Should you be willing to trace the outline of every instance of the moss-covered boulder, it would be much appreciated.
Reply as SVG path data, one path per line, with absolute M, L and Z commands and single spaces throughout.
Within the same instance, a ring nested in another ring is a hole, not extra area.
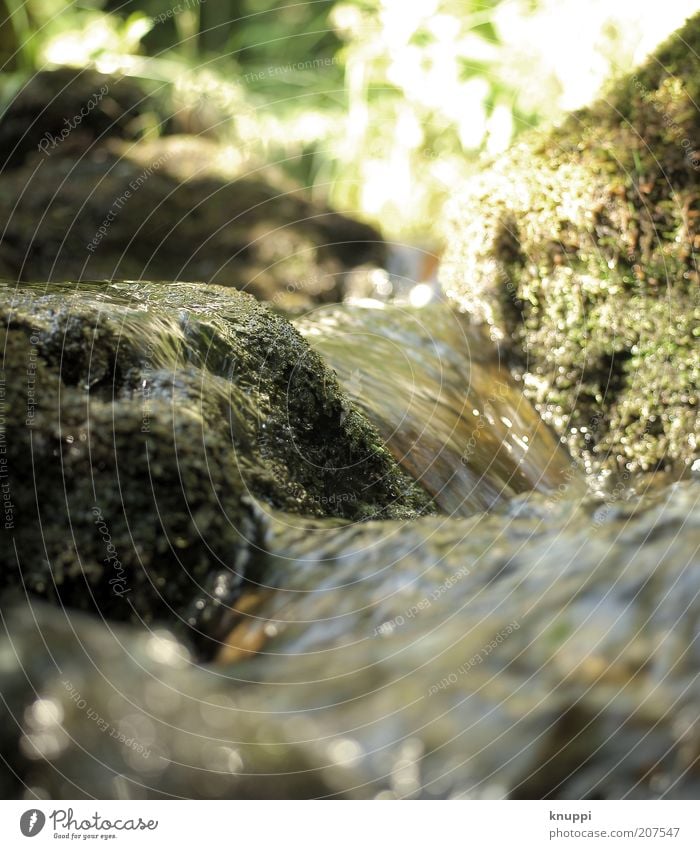
M 697 455 L 697 388 L 700 381 L 697 249 L 700 245 L 700 111 L 700 75 L 697 58 L 700 48 L 700 16 L 695 16 L 638 71 L 613 82 L 608 95 L 586 109 L 573 114 L 555 131 L 529 136 L 472 181 L 448 214 L 448 249 L 441 277 L 447 292 L 478 320 L 488 323 L 523 379 L 526 393 L 590 469 L 645 470 L 691 462 Z
M 0 587 L 13 586 L 112 618 L 150 621 L 162 619 L 215 637 L 251 557 L 258 557 L 256 543 L 265 511 L 253 508 L 255 500 L 297 514 L 363 519 L 375 516 L 410 517 L 427 508 L 428 498 L 396 466 L 371 425 L 341 393 L 334 376 L 289 323 L 244 294 L 222 288 L 189 284 L 4 284 L 0 289 L 0 490 L 2 497 L 0 564 Z
M 80 154 L 71 149 L 72 134 L 47 155 L 37 152 L 25 164 L 0 175 L 0 268 L 5 276 L 23 280 L 86 280 L 109 279 L 200 281 L 239 288 L 284 309 L 303 310 L 317 303 L 341 301 L 351 268 L 368 263 L 382 263 L 386 247 L 377 230 L 310 201 L 303 188 L 268 174 L 245 177 L 226 166 L 226 150 L 212 141 L 184 136 L 170 136 L 147 143 L 107 138 Z

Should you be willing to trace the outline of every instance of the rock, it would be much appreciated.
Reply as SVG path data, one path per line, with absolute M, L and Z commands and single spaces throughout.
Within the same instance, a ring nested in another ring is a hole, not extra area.
M 59 152 L 83 153 L 110 137 L 137 139 L 143 128 L 143 116 L 153 108 L 153 103 L 136 83 L 126 78 L 106 75 L 90 69 L 59 68 L 51 70 L 40 71 L 24 82 L 14 94 L 0 118 L 0 148 L 4 171 L 19 165 L 40 152 L 42 157 L 50 157 Z
M 269 555 L 253 569 L 243 597 L 250 601 L 215 664 L 196 668 L 171 634 L 134 627 L 109 628 L 96 620 L 3 598 L 4 620 L 12 639 L 0 643 L 3 702 L 0 753 L 7 763 L 7 795 L 36 794 L 41 798 L 194 796 L 200 798 L 396 797 L 443 798 L 696 798 L 700 788 L 698 736 L 700 575 L 696 553 L 700 538 L 699 483 L 678 484 L 627 504 L 555 502 L 536 494 L 518 497 L 500 512 L 463 519 L 428 517 L 411 522 L 375 522 L 347 525 L 280 514 L 271 517 L 259 542 Z
M 67 782 L 77 781 L 72 798 L 99 797 L 104 791 L 112 798 L 159 798 L 185 795 L 200 798 L 306 798 L 325 794 L 328 779 L 317 771 L 320 762 L 310 749 L 292 744 L 279 722 L 238 714 L 232 682 L 192 665 L 187 649 L 168 632 L 106 627 L 91 617 L 71 614 L 34 602 L 31 613 L 23 607 L 16 609 L 31 629 L 13 617 L 10 627 L 22 645 L 20 662 L 39 685 L 42 699 L 27 704 L 26 680 L 20 682 L 18 661 L 7 654 L 7 643 L 2 643 L 0 666 L 5 701 L 0 702 L 0 715 L 5 723 L 26 702 L 28 708 L 26 734 L 13 734 L 6 725 L 0 733 L 0 754 L 16 771 L 0 770 L 0 788 L 8 798 L 21 797 L 26 787 L 35 786 L 40 797 L 57 798 L 68 789 L 61 776 L 50 788 L 44 777 L 49 764 L 65 763 Z M 46 652 L 46 644 L 55 646 L 60 672 Z M 279 770 L 284 762 L 299 772 L 294 777 Z M 199 700 L 205 693 L 213 698 L 208 708 Z M 262 731 L 265 744 L 261 745 L 255 739 Z
M 448 248 L 441 277 L 448 294 L 477 320 L 489 325 L 545 420 L 566 437 L 573 456 L 583 458 L 589 470 L 648 470 L 691 463 L 697 455 L 697 388 L 700 381 L 697 250 L 700 245 L 700 197 L 697 192 L 700 78 L 695 57 L 700 48 L 700 16 L 695 16 L 638 71 L 615 81 L 608 96 L 571 116 L 555 131 L 527 137 L 473 180 L 448 215 Z
M 168 621 L 200 638 L 217 633 L 251 558 L 264 557 L 255 547 L 264 519 L 251 511 L 254 499 L 291 513 L 361 520 L 375 516 L 408 517 L 429 509 L 429 498 L 395 465 L 373 428 L 341 392 L 334 377 L 291 325 L 247 295 L 218 287 L 189 284 L 93 284 L 4 284 L 0 300 L 0 337 L 2 341 L 2 446 L 3 543 L 0 549 L 0 586 L 18 586 L 37 595 L 114 619 Z
M 50 100 L 51 86 L 47 92 L 33 84 L 0 121 L 0 143 L 5 132 L 8 156 L 29 146 L 35 152 L 18 167 L 0 176 L 0 269 L 9 279 L 44 280 L 150 279 L 217 283 L 245 290 L 283 310 L 303 310 L 315 304 L 342 300 L 348 274 L 355 266 L 382 264 L 386 246 L 377 230 L 308 200 L 300 187 L 281 180 L 268 169 L 260 169 L 256 178 L 242 175 L 240 167 L 227 167 L 230 151 L 210 140 L 170 135 L 154 141 L 135 143 L 118 138 L 133 116 L 133 83 L 88 75 L 67 89 L 68 104 L 59 97 L 44 115 L 42 97 Z M 98 83 L 109 91 L 93 112 L 54 147 L 39 153 L 33 129 L 21 143 L 14 138 L 35 114 L 37 133 L 60 134 L 52 116 L 57 109 L 62 117 L 79 113 L 86 91 Z M 116 98 L 125 85 L 128 96 Z

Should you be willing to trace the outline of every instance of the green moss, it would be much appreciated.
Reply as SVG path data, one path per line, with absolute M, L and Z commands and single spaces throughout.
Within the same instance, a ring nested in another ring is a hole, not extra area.
M 451 208 L 447 223 L 448 249 L 442 276 L 448 293 L 478 320 L 488 323 L 545 419 L 566 437 L 572 451 L 592 469 L 652 469 L 679 461 L 687 464 L 696 456 L 698 359 L 692 335 L 698 323 L 696 251 L 700 245 L 700 154 L 693 145 L 700 136 L 700 75 L 695 58 L 700 47 L 700 17 L 695 17 L 636 73 L 613 82 L 607 95 L 589 108 L 574 113 L 555 131 L 526 138 L 469 184 L 463 198 Z

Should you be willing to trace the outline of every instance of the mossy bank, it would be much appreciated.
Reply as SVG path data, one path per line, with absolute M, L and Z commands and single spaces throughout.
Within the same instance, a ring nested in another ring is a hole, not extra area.
M 639 69 L 612 83 L 608 94 L 590 107 L 573 114 L 554 132 L 529 136 L 470 183 L 463 197 L 450 208 L 447 225 L 448 248 L 441 279 L 450 296 L 491 328 L 544 418 L 565 436 L 574 455 L 583 459 L 589 470 L 651 470 L 676 464 L 687 465 L 697 456 L 697 387 L 700 380 L 697 249 L 700 245 L 700 116 L 697 105 L 700 101 L 700 16 L 695 16 Z

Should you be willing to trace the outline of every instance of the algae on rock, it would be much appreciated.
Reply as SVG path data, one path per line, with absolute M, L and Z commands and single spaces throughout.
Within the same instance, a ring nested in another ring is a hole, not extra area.
M 697 62 L 700 45 L 700 16 L 695 16 L 638 71 L 614 82 L 608 94 L 590 107 L 574 113 L 557 129 L 525 138 L 468 185 L 464 196 L 450 207 L 447 224 L 448 248 L 441 277 L 448 294 L 479 321 L 489 324 L 545 420 L 565 436 L 574 456 L 583 458 L 589 470 L 649 470 L 691 462 L 697 455 L 697 389 L 700 379 L 697 251 L 700 246 L 700 150 L 695 149 L 700 133 L 700 73 Z

